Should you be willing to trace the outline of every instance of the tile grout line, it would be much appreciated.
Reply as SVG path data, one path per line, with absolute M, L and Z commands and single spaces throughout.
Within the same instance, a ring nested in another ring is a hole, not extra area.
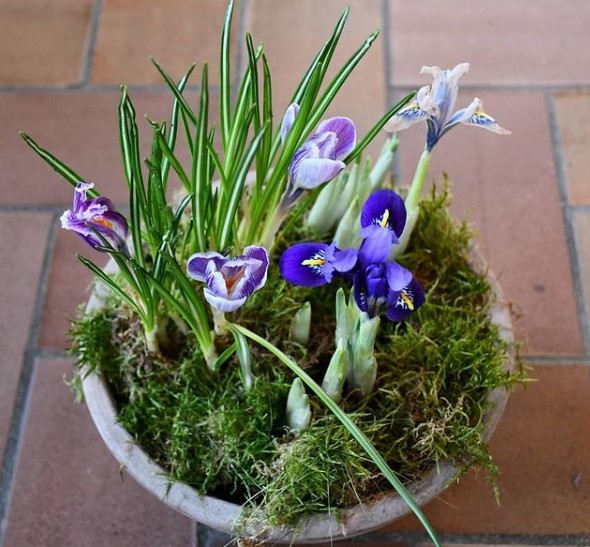
M 520 357 L 525 365 L 536 366 L 568 366 L 581 365 L 590 367 L 590 358 L 583 356 L 578 357 L 574 356 L 533 355 L 527 356 L 525 355 Z
M 566 178 L 565 166 L 561 148 L 561 142 L 554 101 L 553 93 L 546 92 L 545 96 L 550 125 L 554 161 L 556 168 L 560 198 L 562 203 L 563 221 L 566 239 L 566 243 L 570 261 L 572 279 L 579 323 L 587 357 L 590 353 L 590 327 L 587 314 L 590 310 L 585 310 L 585 304 L 583 296 L 584 290 L 581 274 L 581 266 L 576 244 L 572 210 L 569 204 L 569 196 Z
M 92 11 L 90 29 L 84 55 L 84 59 L 82 69 L 81 84 L 84 88 L 90 85 L 91 76 L 98 33 L 99 32 L 100 22 L 102 16 L 104 0 L 95 0 Z
M 3 545 L 4 533 L 6 527 L 13 482 L 22 441 L 35 366 L 36 346 L 38 341 L 46 295 L 50 268 L 57 237 L 57 213 L 51 217 L 51 222 L 45 248 L 40 276 L 37 286 L 32 318 L 27 342 L 23 356 L 22 366 L 13 407 L 10 426 L 3 456 L 2 467 L 0 471 L 0 547 Z

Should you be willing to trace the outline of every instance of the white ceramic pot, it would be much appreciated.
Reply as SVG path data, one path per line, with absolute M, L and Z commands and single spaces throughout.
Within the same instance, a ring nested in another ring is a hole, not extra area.
M 381 527 L 409 513 L 410 509 L 396 493 L 379 495 L 369 502 L 333 513 L 317 513 L 302 518 L 291 527 L 271 527 L 264 523 L 264 518 L 248 519 L 245 524 L 240 518 L 242 507 L 217 498 L 199 495 L 193 488 L 178 482 L 170 486 L 164 469 L 153 461 L 135 442 L 126 430 L 117 423 L 117 411 L 107 384 L 99 375 L 91 374 L 84 377 L 83 386 L 86 402 L 93 420 L 104 441 L 115 457 L 129 474 L 143 486 L 169 506 L 195 520 L 217 530 L 261 541 L 285 543 L 314 543 L 349 538 Z M 423 476 L 421 480 L 410 485 L 408 489 L 418 505 L 423 505 L 442 492 L 458 474 L 459 470 L 450 462 L 444 462 Z M 500 336 L 509 343 L 513 342 L 512 326 L 510 313 L 497 280 L 491 274 L 478 252 L 473 253 L 473 266 L 476 271 L 486 271 L 496 297 L 491 312 L 491 321 L 499 327 Z M 504 410 L 508 396 L 505 389 L 495 389 L 488 396 L 491 406 L 485 417 L 485 440 L 490 438 Z M 103 306 L 104 291 L 104 286 L 94 291 L 88 303 L 87 311 L 95 310 Z M 514 366 L 514 355 L 511 353 L 509 367 Z

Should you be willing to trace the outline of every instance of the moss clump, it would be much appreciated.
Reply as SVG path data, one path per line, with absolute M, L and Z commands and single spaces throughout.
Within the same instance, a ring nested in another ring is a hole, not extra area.
M 276 359 L 258 347 L 252 347 L 255 382 L 251 391 L 244 392 L 235 360 L 228 361 L 218 373 L 210 373 L 188 338 L 173 359 L 146 355 L 139 323 L 125 308 L 113 305 L 90 317 L 82 317 L 73 327 L 74 350 L 81 364 L 102 373 L 112 386 L 120 409 L 119 420 L 153 458 L 169 470 L 171 480 L 184 482 L 203 492 L 264 509 L 271 524 L 289 523 L 305 512 L 350 505 L 388 489 L 388 484 L 343 426 L 315 401 L 312 426 L 296 438 L 285 429 L 284 406 L 292 375 Z M 462 469 L 474 464 L 485 467 L 493 477 L 496 471 L 482 437 L 488 392 L 497 387 L 510 387 L 523 380 L 522 370 L 507 371 L 510 348 L 501 339 L 489 316 L 493 293 L 485 276 L 473 271 L 469 265 L 471 232 L 466 224 L 455 224 L 448 214 L 449 196 L 446 187 L 424 200 L 412 244 L 400 261 L 413 271 L 427 292 L 427 303 L 404 322 L 395 324 L 384 321 L 375 346 L 379 366 L 376 392 L 366 401 L 350 395 L 341 403 L 403 480 L 412 480 L 442 460 L 452 460 Z M 315 290 L 287 285 L 271 265 L 266 286 L 255 294 L 234 319 L 270 340 L 295 359 L 320 383 L 334 348 L 334 298 L 338 282 Z M 312 305 L 312 335 L 306 348 L 288 340 L 291 318 L 306 300 Z M 306 238 L 299 232 L 292 240 Z

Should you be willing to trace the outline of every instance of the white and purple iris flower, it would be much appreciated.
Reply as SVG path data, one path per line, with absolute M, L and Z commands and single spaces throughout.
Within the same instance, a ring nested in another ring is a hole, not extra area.
M 129 254 L 126 243 L 128 228 L 127 222 L 123 215 L 117 212 L 112 202 L 107 198 L 100 196 L 91 200 L 86 197 L 88 191 L 95 186 L 91 183 L 78 182 L 75 189 L 72 209 L 64 212 L 60 219 L 62 228 L 74 231 L 96 250 L 103 252 L 110 252 L 105 246 L 105 241 L 117 251 Z
M 204 294 L 206 300 L 212 307 L 221 312 L 232 312 L 241 307 L 252 293 L 264 286 L 266 281 L 269 262 L 268 253 L 264 247 L 256 246 L 249 246 L 244 249 L 243 255 L 235 257 L 226 257 L 216 252 L 195 253 L 188 259 L 187 272 L 191 278 L 205 283 Z
M 409 271 L 396 262 L 388 258 L 393 244 L 397 244 L 404 227 L 406 219 L 406 211 L 402 198 L 390 190 L 379 190 L 371 195 L 366 201 L 361 212 L 361 235 L 364 239 L 359 249 L 338 250 L 333 244 L 307 242 L 293 245 L 284 252 L 279 262 L 281 273 L 285 279 L 293 284 L 310 287 L 318 286 L 331 282 L 334 276 L 338 275 L 352 279 L 354 288 L 354 297 L 358 307 L 372 317 L 379 316 L 384 306 L 386 317 L 392 321 L 400 321 L 425 302 L 425 295 L 420 285 Z
M 420 121 L 426 121 L 428 127 L 426 149 L 430 152 L 441 137 L 458 124 L 470 125 L 483 128 L 498 134 L 506 135 L 511 133 L 502 127 L 490 116 L 484 112 L 482 101 L 476 97 L 467 107 L 454 111 L 458 92 L 458 81 L 469 69 L 469 63 L 462 63 L 449 70 L 443 70 L 435 66 L 422 68 L 421 73 L 431 74 L 434 80 L 431 85 L 422 87 L 418 92 L 415 100 L 403 108 L 390 119 L 385 126 L 385 131 L 394 132 L 402 130 Z
M 346 165 L 342 160 L 353 150 L 356 144 L 356 129 L 354 123 L 347 117 L 334 117 L 321 122 L 315 131 L 295 153 L 288 171 L 288 184 L 286 194 L 287 206 L 293 203 L 302 192 L 316 187 L 335 178 Z M 281 137 L 284 142 L 299 112 L 299 106 L 294 102 L 287 110 L 283 118 L 281 128 Z

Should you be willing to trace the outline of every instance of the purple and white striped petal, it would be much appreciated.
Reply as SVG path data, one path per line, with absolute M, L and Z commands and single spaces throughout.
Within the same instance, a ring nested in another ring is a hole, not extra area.
M 267 251 L 264 247 L 252 245 L 245 248 L 243 254 L 244 258 L 253 259 L 258 261 L 261 263 L 256 268 L 252 268 L 251 274 L 254 285 L 254 291 L 263 286 L 266 282 L 269 263 L 269 256 Z
M 226 257 L 216 252 L 197 253 L 191 256 L 187 264 L 188 275 L 196 280 L 205 282 L 204 294 L 205 298 L 210 305 L 221 312 L 233 312 L 243 305 L 251 294 L 262 287 L 266 283 L 269 259 L 266 249 L 258 246 L 249 246 L 244 251 L 244 255 L 236 257 Z
M 289 175 L 287 187 L 281 202 L 282 209 L 286 209 L 294 203 L 303 191 L 315 188 L 335 178 L 346 165 L 340 160 L 345 158 L 356 145 L 356 129 L 350 118 L 336 117 L 322 121 L 317 129 L 299 148 L 294 155 L 288 170 Z M 288 110 L 283 120 L 281 135 L 285 134 L 290 127 L 297 113 L 294 107 L 292 111 Z
M 225 259 L 222 255 L 216 252 L 210 251 L 211 252 L 196 253 L 190 256 L 187 263 L 187 272 L 190 277 L 198 281 L 204 282 L 206 279 L 207 265 L 211 262 L 217 263 L 219 268 Z
M 352 120 L 346 117 L 335 117 L 322 121 L 317 129 L 315 134 L 321 134 L 325 132 L 332 132 L 336 137 L 337 143 L 335 149 L 335 155 L 334 159 L 343 159 L 353 150 L 356 145 L 356 128 Z
M 94 185 L 90 183 L 79 182 L 75 189 L 72 209 L 64 212 L 60 218 L 62 228 L 74 231 L 96 250 L 103 252 L 109 252 L 108 245 L 117 251 L 128 254 L 126 239 L 128 231 L 127 221 L 121 214 L 117 212 L 112 202 L 107 198 L 101 196 L 93 199 L 87 199 L 87 193 Z

